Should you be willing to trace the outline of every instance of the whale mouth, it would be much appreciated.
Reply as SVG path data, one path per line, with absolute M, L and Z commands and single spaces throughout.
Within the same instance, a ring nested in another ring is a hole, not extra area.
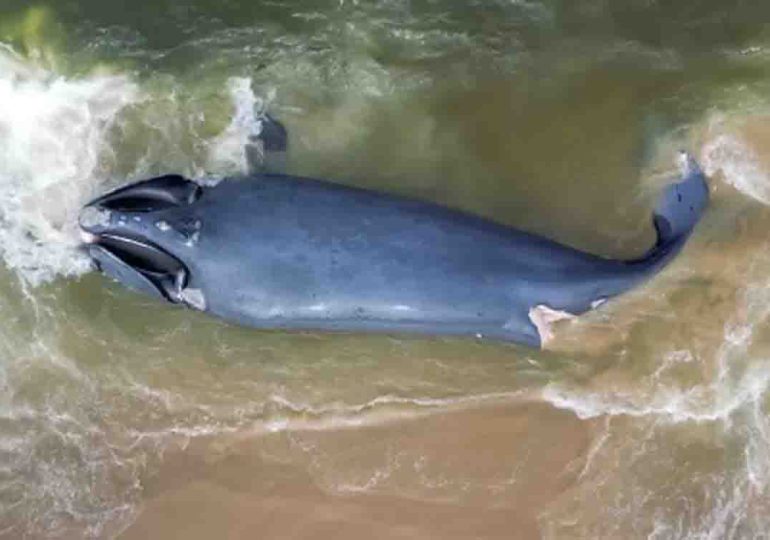
M 159 247 L 146 241 L 115 234 L 94 235 L 86 232 L 87 241 L 86 246 L 89 255 L 99 271 L 135 291 L 140 292 L 175 303 L 183 302 L 183 292 L 189 280 L 189 271 L 183 263 Z
M 105 234 L 97 237 L 95 244 L 105 249 L 142 273 L 150 275 L 174 275 L 185 270 L 184 265 L 177 259 L 160 248 L 150 243 L 123 236 L 112 234 Z

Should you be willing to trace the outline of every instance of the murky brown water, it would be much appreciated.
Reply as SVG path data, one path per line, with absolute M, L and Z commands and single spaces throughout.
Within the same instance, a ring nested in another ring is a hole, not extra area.
M 33 6 L 11 1 L 0 15 L 0 104 L 0 388 L 0 537 L 5 538 L 253 538 L 534 538 L 760 538 L 768 529 L 770 462 L 766 414 L 770 373 L 770 250 L 770 129 L 768 100 L 767 7 L 756 3 L 525 2 L 393 1 L 371 2 L 105 2 L 68 0 Z M 679 148 L 691 149 L 711 177 L 712 205 L 681 257 L 649 284 L 578 320 L 558 322 L 555 350 L 546 352 L 471 340 L 252 331 L 144 300 L 90 272 L 78 251 L 74 217 L 84 200 L 110 186 L 170 170 L 197 177 L 232 173 L 243 167 L 241 146 L 255 103 L 284 120 L 291 134 L 290 172 L 439 201 L 609 256 L 636 257 L 654 241 L 649 211 L 656 194 L 675 170 L 673 157 Z

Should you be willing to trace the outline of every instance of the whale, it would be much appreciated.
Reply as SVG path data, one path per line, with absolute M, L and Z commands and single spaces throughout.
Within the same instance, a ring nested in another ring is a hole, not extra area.
M 532 347 L 545 347 L 550 339 L 550 323 L 563 317 L 579 315 L 653 277 L 680 252 L 708 205 L 709 191 L 704 172 L 690 155 L 681 153 L 681 177 L 664 187 L 651 215 L 658 239 L 643 256 L 630 260 L 617 260 L 586 253 L 555 241 L 464 212 L 423 201 L 313 179 L 266 171 L 204 182 L 169 174 L 122 187 L 90 201 L 78 215 L 86 251 L 100 271 L 128 288 L 161 301 L 191 308 L 239 325 L 263 329 L 461 336 L 511 342 Z

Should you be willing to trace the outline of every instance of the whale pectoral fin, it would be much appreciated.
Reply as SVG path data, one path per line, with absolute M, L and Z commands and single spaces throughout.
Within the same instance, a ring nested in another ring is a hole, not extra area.
M 573 320 L 577 315 L 566 311 L 554 309 L 547 305 L 543 304 L 539 304 L 530 308 L 528 315 L 529 319 L 536 329 L 538 334 L 541 348 L 545 350 L 555 337 L 554 324 L 564 320 Z
M 543 344 L 539 330 L 533 322 L 526 311 L 515 311 L 512 315 L 506 322 L 503 327 L 505 339 L 526 345 L 535 348 L 541 348 Z
M 284 172 L 286 167 L 286 159 L 288 148 L 288 136 L 284 125 L 265 113 L 260 118 L 261 129 L 258 134 L 250 135 L 245 147 L 248 170 L 250 174 L 261 172 Z
M 709 192 L 703 171 L 693 158 L 683 151 L 680 155 L 680 165 L 682 173 L 681 180 L 666 187 L 659 198 L 654 211 L 653 220 L 658 236 L 657 247 L 663 246 L 689 235 L 699 220 L 709 200 Z

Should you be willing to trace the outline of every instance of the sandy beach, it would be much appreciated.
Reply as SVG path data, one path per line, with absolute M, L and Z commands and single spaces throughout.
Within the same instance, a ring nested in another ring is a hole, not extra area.
M 537 516 L 541 509 L 571 484 L 588 444 L 587 425 L 568 413 L 538 403 L 450 412 L 369 427 L 302 433 L 275 433 L 246 439 L 198 441 L 185 450 L 168 454 L 158 474 L 145 480 L 144 501 L 137 521 L 120 537 L 124 540 L 159 538 L 222 539 L 399 538 L 479 538 L 538 538 Z M 304 462 L 287 440 L 295 437 L 326 451 L 338 450 L 372 472 L 375 483 L 382 455 L 367 452 L 366 441 L 378 441 L 377 448 L 395 447 L 422 454 L 427 461 L 440 463 L 455 475 L 480 484 L 499 475 L 500 467 L 511 467 L 510 485 L 486 485 L 486 489 L 469 489 L 464 493 L 442 494 L 440 489 L 420 489 L 404 470 L 391 472 L 388 478 L 359 492 L 345 486 L 327 487 L 310 460 Z

